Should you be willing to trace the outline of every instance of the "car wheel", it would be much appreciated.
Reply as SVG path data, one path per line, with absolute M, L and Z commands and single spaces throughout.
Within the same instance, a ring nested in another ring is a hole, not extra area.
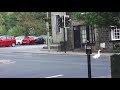
M 15 43 L 12 43 L 12 47 L 15 47 Z

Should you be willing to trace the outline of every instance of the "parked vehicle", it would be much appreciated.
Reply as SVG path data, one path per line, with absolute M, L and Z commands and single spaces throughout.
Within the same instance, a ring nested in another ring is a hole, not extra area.
M 34 36 L 26 36 L 28 37 L 24 37 L 23 41 L 22 39 L 22 44 L 29 44 L 27 45 L 35 44 Z
M 35 44 L 44 44 L 44 40 L 43 37 L 37 37 L 33 38 L 35 39 Z
M 16 45 L 16 41 L 14 37 L 12 36 L 0 36 L 0 46 L 10 46 L 14 47 Z
M 44 44 L 47 44 L 48 42 L 48 36 L 46 35 L 42 35 L 39 37 L 43 37 L 44 41 Z M 52 45 L 53 41 L 52 36 L 49 36 L 49 41 Z
M 16 39 L 16 45 L 18 45 L 22 44 L 22 40 L 23 40 L 25 36 L 18 36 L 14 38 Z

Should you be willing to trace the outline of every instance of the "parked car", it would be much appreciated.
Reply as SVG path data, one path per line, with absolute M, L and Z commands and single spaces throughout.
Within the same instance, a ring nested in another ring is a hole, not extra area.
M 23 41 L 22 39 L 22 44 L 27 44 L 28 45 L 35 44 L 34 36 L 26 36 L 28 37 L 24 37 Z
M 16 45 L 18 45 L 22 44 L 22 40 L 23 40 L 25 36 L 18 36 L 14 38 L 16 39 Z
M 16 41 L 14 37 L 12 36 L 0 36 L 0 46 L 10 46 L 14 47 L 16 45 Z
M 35 44 L 44 44 L 44 40 L 43 37 L 37 37 L 33 38 L 35 39 Z

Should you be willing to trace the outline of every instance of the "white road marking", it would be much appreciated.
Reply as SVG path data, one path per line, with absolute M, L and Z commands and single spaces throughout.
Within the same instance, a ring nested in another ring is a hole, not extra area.
M 57 75 L 53 76 L 45 77 L 46 78 L 54 78 L 59 77 L 64 75 Z
M 16 63 L 16 61 L 12 61 L 14 62 L 8 62 L 11 63 Z
M 0 60 L 0 64 L 6 64 L 15 63 L 16 61 L 4 60 Z

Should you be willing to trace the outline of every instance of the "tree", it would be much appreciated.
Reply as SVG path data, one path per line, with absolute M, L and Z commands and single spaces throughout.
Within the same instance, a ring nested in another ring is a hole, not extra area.
M 24 31 L 25 28 L 24 28 L 20 26 L 15 26 L 11 28 L 10 28 L 7 33 L 9 35 L 17 37 L 15 36 L 21 36 L 25 35 L 23 31 Z
M 6 35 L 5 26 L 0 26 L 0 35 Z
M 73 12 L 72 15 L 72 17 L 78 20 L 82 20 L 85 21 L 86 24 L 92 25 L 96 25 L 100 27 L 100 26 L 105 27 L 109 27 L 111 25 L 115 25 L 119 27 L 120 25 L 120 12 Z
M 0 30 L 2 34 L 3 35 L 7 35 L 5 34 L 12 35 L 10 34 L 17 36 L 15 35 L 21 35 L 22 32 L 22 35 L 35 35 L 39 36 L 43 34 L 46 34 L 45 27 L 46 29 L 45 24 L 45 23 L 43 19 L 44 18 L 46 17 L 46 13 L 44 12 L 0 12 Z M 19 32 L 19 34 L 17 33 Z M 17 31 L 18 29 L 18 32 Z
M 41 34 L 45 34 L 45 30 L 44 32 L 45 28 L 45 23 L 43 19 L 45 16 L 43 12 L 22 12 L 22 13 L 19 17 L 18 24 L 21 26 L 26 28 L 25 32 L 27 36 L 28 35 L 31 35 L 30 31 L 33 30 L 32 33 L 33 31 L 35 35 L 40 36 Z

